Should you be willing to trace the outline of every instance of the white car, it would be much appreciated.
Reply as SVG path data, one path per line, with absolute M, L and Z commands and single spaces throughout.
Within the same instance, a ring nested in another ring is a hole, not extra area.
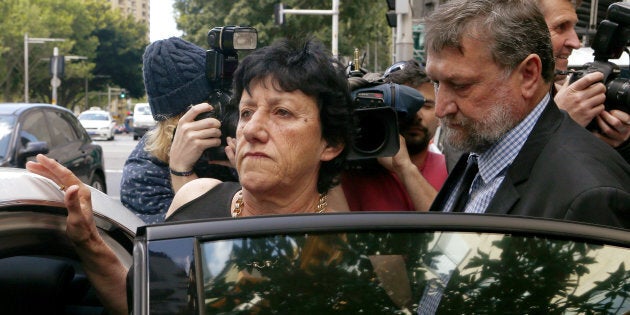
M 78 117 L 79 120 L 88 133 L 93 139 L 98 139 L 113 140 L 115 136 L 116 124 L 109 112 L 99 109 L 91 109 L 81 113 Z
M 22 169 L 0 167 L 0 303 L 3 314 L 105 314 L 104 307 L 99 301 L 78 259 L 75 249 L 66 234 L 67 210 L 64 203 L 64 194 L 53 181 Z M 133 241 L 137 229 L 145 224 L 136 215 L 127 209 L 118 201 L 90 187 L 95 221 L 98 230 L 105 242 L 126 267 L 132 266 L 132 257 Z
M 156 126 L 156 122 L 152 115 L 151 109 L 149 103 L 139 103 L 134 106 L 133 121 L 133 135 L 134 140 L 138 140 L 138 139 L 143 137 L 146 132 Z

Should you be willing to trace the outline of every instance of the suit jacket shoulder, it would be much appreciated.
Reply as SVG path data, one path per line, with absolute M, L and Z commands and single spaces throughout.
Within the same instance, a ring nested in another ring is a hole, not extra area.
M 630 227 L 630 167 L 620 155 L 608 145 L 577 124 L 551 100 L 542 114 L 516 159 L 510 167 L 502 184 L 487 210 L 488 213 L 503 213 L 580 221 L 615 226 Z

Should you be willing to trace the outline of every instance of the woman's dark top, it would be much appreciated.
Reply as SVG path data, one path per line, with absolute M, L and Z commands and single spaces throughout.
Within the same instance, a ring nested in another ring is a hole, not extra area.
M 202 219 L 231 217 L 231 206 L 234 195 L 242 188 L 238 182 L 222 182 L 205 193 L 183 205 L 165 220 L 167 222 Z

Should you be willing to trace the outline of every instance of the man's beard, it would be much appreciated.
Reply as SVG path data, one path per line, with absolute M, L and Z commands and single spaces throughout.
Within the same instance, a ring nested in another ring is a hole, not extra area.
M 479 121 L 474 121 L 467 117 L 462 116 L 456 119 L 455 116 L 447 116 L 440 119 L 441 123 L 445 130 L 445 139 L 452 147 L 463 152 L 475 152 L 480 153 L 484 152 L 497 142 L 509 131 L 519 123 L 513 116 L 509 109 L 513 107 L 513 104 L 503 105 L 496 105 L 485 115 L 483 120 Z M 457 122 L 461 129 L 452 129 L 448 127 L 448 121 L 453 121 Z
M 404 135 L 407 150 L 410 155 L 414 155 L 424 151 L 427 149 L 430 141 L 430 138 L 428 133 L 428 129 L 422 127 L 423 131 L 423 136 L 419 138 Z
M 426 150 L 428 147 L 430 141 L 430 137 L 429 131 L 426 127 L 421 124 L 420 120 L 416 118 L 406 124 L 402 124 L 399 127 L 403 136 L 405 140 L 407 150 L 410 155 L 414 155 Z M 416 128 L 421 130 L 415 130 L 413 134 L 408 131 L 412 128 Z

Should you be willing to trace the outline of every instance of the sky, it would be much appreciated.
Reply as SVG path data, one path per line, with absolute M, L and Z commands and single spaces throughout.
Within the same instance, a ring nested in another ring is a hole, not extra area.
M 153 42 L 157 40 L 164 39 L 174 36 L 181 36 L 181 31 L 177 30 L 173 14 L 173 0 L 150 0 L 150 42 Z

